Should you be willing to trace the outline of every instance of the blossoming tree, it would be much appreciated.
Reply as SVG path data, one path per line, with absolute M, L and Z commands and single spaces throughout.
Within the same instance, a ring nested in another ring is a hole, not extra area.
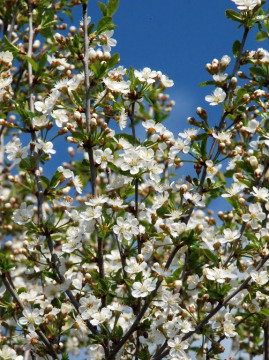
M 269 137 L 268 94 L 269 52 L 264 49 L 244 49 L 249 31 L 256 31 L 258 41 L 268 39 L 269 25 L 268 13 L 263 8 L 265 1 L 253 0 L 232 0 L 238 10 L 227 10 L 226 16 L 240 25 L 242 40 L 233 44 L 234 67 L 229 66 L 231 58 L 227 55 L 206 65 L 210 80 L 200 85 L 213 86 L 212 94 L 205 97 L 209 105 L 222 107 L 222 115 L 218 122 L 210 126 L 206 109 L 197 108 L 197 118 L 188 118 L 191 127 L 176 136 L 165 127 L 164 122 L 174 104 L 165 92 L 174 82 L 159 71 L 126 69 L 119 64 L 119 55 L 111 50 L 115 45 L 113 16 L 119 4 L 118 0 L 98 1 L 102 16 L 95 26 L 89 17 L 87 1 L 14 0 L 0 3 L 2 34 L 0 58 L 0 178 L 1 242 L 0 265 L 0 359 L 66 359 L 83 349 L 88 360 L 141 359 L 145 360 L 174 359 L 219 359 L 224 351 L 225 339 L 232 345 L 231 358 L 242 359 L 245 354 L 269 357 L 268 221 L 269 201 Z M 71 15 L 72 6 L 80 6 L 84 17 L 79 25 L 70 27 L 68 35 L 59 33 L 68 26 L 60 20 L 63 14 Z M 230 211 L 219 211 L 217 221 L 210 210 L 210 201 L 219 198 L 230 204 Z M 56 151 L 61 152 L 64 146 L 70 155 L 52 171 Z M 194 172 L 182 178 L 185 161 L 193 162 Z M 144 135 L 138 138 L 138 130 L 143 129 Z

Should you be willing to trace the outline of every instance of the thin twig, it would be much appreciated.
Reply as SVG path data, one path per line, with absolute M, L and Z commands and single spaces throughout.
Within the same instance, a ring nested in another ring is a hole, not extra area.
M 135 103 L 134 101 L 131 106 L 131 109 L 129 117 L 130 117 L 132 132 L 134 146 L 136 146 L 137 145 L 136 132 L 134 119 Z M 139 180 L 137 177 L 135 180 L 135 216 L 138 221 L 139 221 Z M 140 347 L 140 339 L 139 341 L 140 331 L 138 326 L 136 336 L 136 347 L 135 360 L 138 360 L 139 353 Z M 141 238 L 139 233 L 137 236 L 137 248 L 138 254 L 141 254 L 142 249 L 141 242 Z M 136 314 L 140 314 L 139 313 L 141 309 L 141 300 L 139 297 L 137 305 Z
M 85 79 L 84 80 L 86 96 L 85 102 L 86 104 L 85 111 L 86 123 L 86 127 L 88 135 L 90 136 L 91 126 L 90 127 L 91 119 L 91 107 L 90 98 L 91 92 L 89 78 L 89 59 L 88 54 L 89 50 L 88 27 L 88 4 L 86 1 L 83 5 L 83 24 L 84 46 L 84 56 L 83 60 L 84 68 L 84 75 Z M 92 145 L 89 140 L 89 144 L 87 144 L 87 150 L 89 158 L 90 166 L 90 172 L 91 182 L 92 194 L 95 198 L 96 194 L 96 170 L 94 164 L 93 149 Z
M 11 23 L 8 25 L 7 30 L 7 35 L 6 35 L 8 40 L 11 41 L 11 39 L 14 28 L 17 15 L 19 3 L 19 0 L 16 0 L 16 1 L 13 11 Z
M 131 110 L 129 116 L 131 123 L 132 132 L 134 145 L 135 146 L 137 145 L 136 134 L 135 126 L 134 121 L 134 114 L 135 106 L 135 102 L 133 102 L 131 106 Z
M 92 196 L 95 197 L 97 196 L 96 181 L 96 171 L 94 163 L 93 148 L 90 137 L 91 125 L 90 127 L 91 119 L 91 109 L 90 96 L 91 94 L 89 78 L 89 55 L 88 57 L 89 50 L 88 27 L 88 2 L 84 2 L 82 5 L 83 11 L 83 26 L 84 48 L 84 57 L 83 61 L 84 67 L 85 85 L 86 97 L 86 110 L 85 108 L 86 126 L 87 132 L 89 137 L 87 146 L 87 150 L 89 158 L 91 183 Z M 104 261 L 104 257 L 103 250 L 104 246 L 103 242 L 103 238 L 99 237 L 96 230 L 97 245 L 98 249 L 97 254 L 97 259 L 99 271 L 99 275 L 101 279 L 105 280 Z M 105 336 L 103 346 L 106 357 L 109 351 L 109 345 L 108 340 Z M 107 299 L 106 294 L 102 294 L 101 299 L 102 306 L 103 308 L 107 306 Z M 101 331 L 104 332 L 103 328 Z
M 44 206 L 44 196 L 42 183 L 40 175 L 39 162 L 39 155 L 38 150 L 36 145 L 37 139 L 37 135 L 33 128 L 31 134 L 32 141 L 35 146 L 33 156 L 34 154 L 35 166 L 35 177 L 37 185 L 37 190 L 38 212 L 38 224 L 40 225 L 46 218 L 46 214 Z M 29 25 L 28 40 L 28 51 L 27 55 L 30 59 L 32 57 L 33 37 L 33 23 L 32 4 L 32 0 L 28 0 L 28 21 Z M 33 80 L 33 71 L 31 63 L 28 60 L 28 76 L 29 98 L 29 108 L 32 113 L 34 112 L 34 103 Z

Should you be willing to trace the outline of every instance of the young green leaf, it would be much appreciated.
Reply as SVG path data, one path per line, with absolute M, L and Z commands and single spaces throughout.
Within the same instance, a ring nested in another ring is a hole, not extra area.
M 105 4 L 100 1 L 98 1 L 98 4 L 103 16 L 107 16 L 107 8 Z
M 111 16 L 116 12 L 119 5 L 119 0 L 111 0 L 108 2 L 107 9 L 107 15 L 110 16 Z
M 238 40 L 236 40 L 233 45 L 232 49 L 234 58 L 237 58 L 241 44 L 242 43 Z

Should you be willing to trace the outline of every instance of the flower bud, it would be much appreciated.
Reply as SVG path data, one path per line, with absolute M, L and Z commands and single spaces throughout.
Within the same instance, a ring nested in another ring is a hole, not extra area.
M 238 70 L 237 75 L 240 79 L 247 79 L 248 78 L 247 75 L 246 75 L 241 71 L 239 71 Z
M 207 112 L 206 110 L 200 107 L 197 107 L 196 112 L 197 114 L 201 119 L 206 121 L 208 117 Z
M 248 159 L 248 161 L 252 168 L 256 169 L 258 166 L 258 161 L 256 157 L 254 156 L 250 156 Z
M 224 55 L 220 61 L 220 68 L 221 72 L 225 71 L 225 70 L 228 66 L 231 60 L 231 59 L 228 55 Z
M 213 74 L 212 69 L 212 65 L 209 63 L 207 63 L 206 66 L 206 70 L 212 75 Z
M 230 83 L 232 89 L 235 89 L 237 85 L 237 78 L 236 77 L 232 77 Z
M 33 44 L 33 50 L 35 51 L 39 48 L 41 44 L 40 40 L 35 40 Z
M 71 34 L 74 34 L 77 30 L 78 29 L 74 26 L 70 26 L 69 30 Z

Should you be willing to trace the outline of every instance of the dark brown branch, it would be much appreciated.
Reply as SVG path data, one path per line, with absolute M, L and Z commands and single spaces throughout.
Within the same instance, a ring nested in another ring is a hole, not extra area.
M 86 108 L 85 112 L 86 122 L 86 127 L 89 138 L 89 145 L 87 148 L 89 158 L 90 168 L 91 188 L 93 197 L 97 197 L 96 180 L 96 171 L 94 163 L 93 148 L 90 137 L 91 126 L 91 109 L 90 96 L 91 94 L 89 76 L 89 55 L 88 57 L 89 50 L 88 27 L 88 2 L 84 2 L 82 5 L 83 13 L 83 26 L 84 48 L 84 57 L 83 61 L 84 67 L 85 85 L 86 97 Z M 100 237 L 98 237 L 98 233 L 96 230 L 97 246 L 98 247 L 97 254 L 97 261 L 99 270 L 99 274 L 101 279 L 105 280 L 104 262 L 103 247 L 104 249 L 103 239 Z M 103 348 L 106 356 L 108 355 L 109 347 L 107 338 L 104 338 L 104 344 Z M 102 307 L 106 307 L 107 301 L 106 294 L 102 294 L 101 299 Z
M 264 351 L 264 360 L 269 360 L 269 323 L 268 316 L 266 322 L 265 320 L 264 329 L 264 341 L 263 345 Z

